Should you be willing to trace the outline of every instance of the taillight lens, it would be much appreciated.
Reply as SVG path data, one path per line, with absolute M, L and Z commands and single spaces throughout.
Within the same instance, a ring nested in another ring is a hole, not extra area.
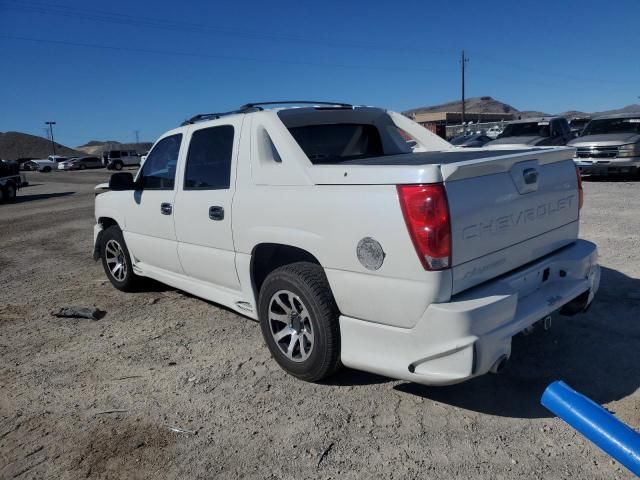
M 402 210 L 409 233 L 420 260 L 426 270 L 441 270 L 451 267 L 451 232 L 448 205 L 443 184 L 429 184 L 427 185 L 398 185 L 397 189 Z
M 579 208 L 580 210 L 583 206 L 584 200 L 584 194 L 582 182 L 581 175 L 580 171 L 578 167 L 576 167 L 577 182 L 578 188 L 578 198 Z

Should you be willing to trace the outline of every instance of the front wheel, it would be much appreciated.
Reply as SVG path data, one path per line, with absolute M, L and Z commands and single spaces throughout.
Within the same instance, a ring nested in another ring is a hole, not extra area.
M 299 262 L 278 268 L 269 274 L 265 280 L 260 291 L 258 308 L 261 328 L 263 336 L 272 355 L 277 362 L 286 372 L 303 380 L 315 382 L 323 379 L 334 373 L 340 367 L 340 345 L 339 312 L 322 267 L 316 264 L 305 262 Z
M 122 234 L 122 232 L 118 226 L 113 225 L 107 228 L 101 235 L 101 255 L 103 267 L 107 276 L 114 287 L 122 291 L 128 292 L 135 291 L 140 282 L 140 277 L 134 274 L 130 255 Z
M 45 166 L 42 170 L 42 172 L 46 172 L 47 173 L 52 171 L 52 168 L 49 166 Z
M 113 166 L 113 168 L 117 171 L 119 171 L 123 169 L 123 163 L 121 162 L 115 162 Z

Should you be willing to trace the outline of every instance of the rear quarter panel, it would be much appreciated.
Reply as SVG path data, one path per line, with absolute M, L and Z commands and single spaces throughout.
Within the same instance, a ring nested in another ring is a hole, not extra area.
M 449 300 L 451 286 L 451 272 L 426 272 L 421 265 L 409 236 L 400 207 L 395 185 L 316 185 L 312 186 L 239 186 L 233 205 L 233 228 L 236 248 L 239 252 L 250 254 L 256 245 L 263 243 L 278 243 L 302 248 L 315 256 L 324 268 L 340 311 L 345 315 L 380 323 L 409 327 L 416 323 L 430 303 Z M 385 253 L 385 259 L 380 269 L 374 271 L 368 270 L 357 259 L 357 244 L 363 237 L 372 237 L 380 243 Z

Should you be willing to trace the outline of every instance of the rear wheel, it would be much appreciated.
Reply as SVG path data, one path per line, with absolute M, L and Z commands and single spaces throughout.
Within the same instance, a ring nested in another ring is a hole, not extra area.
M 306 381 L 319 381 L 333 374 L 340 367 L 340 348 L 339 313 L 323 269 L 319 265 L 307 262 L 299 262 L 278 268 L 269 274 L 263 284 L 260 292 L 258 309 L 263 336 L 272 355 L 279 365 L 288 373 Z
M 16 188 L 14 184 L 10 182 L 5 186 L 4 193 L 4 199 L 7 201 L 13 201 L 16 197 Z
M 79 167 L 80 170 L 82 170 L 86 169 L 86 165 L 82 164 L 80 164 Z
M 52 168 L 50 166 L 46 166 L 44 167 L 43 167 L 42 171 L 45 172 L 51 172 Z
M 100 251 L 104 270 L 114 287 L 122 291 L 128 292 L 135 291 L 139 284 L 141 279 L 133 273 L 133 268 L 130 255 L 123 237 L 122 232 L 118 226 L 114 225 L 105 230 L 101 236 L 102 242 Z
M 114 162 L 113 167 L 114 169 L 118 171 L 122 170 L 124 165 L 123 164 L 121 161 L 116 161 L 118 162 Z

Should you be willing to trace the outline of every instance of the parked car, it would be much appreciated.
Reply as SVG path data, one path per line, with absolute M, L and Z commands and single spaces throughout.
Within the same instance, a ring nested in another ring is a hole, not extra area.
M 103 168 L 102 160 L 100 158 L 93 156 L 87 156 L 85 157 L 75 157 L 64 162 L 60 162 L 58 165 L 58 169 L 63 170 L 83 170 L 89 168 Z
M 12 161 L 5 161 L 0 159 L 0 203 L 7 201 L 13 201 L 16 197 L 18 190 L 22 187 L 28 185 L 24 174 L 20 174 L 18 162 Z
M 49 172 L 55 169 L 57 169 L 58 163 L 67 161 L 68 157 L 61 156 L 55 155 L 50 155 L 47 159 L 35 160 L 28 161 L 30 169 L 39 171 L 44 172 Z
M 141 164 L 140 156 L 135 150 L 111 150 L 103 152 L 102 161 L 103 165 L 109 169 L 120 170 L 125 166 L 136 166 Z
M 486 131 L 486 135 L 492 139 L 496 139 L 503 131 L 503 128 L 500 126 L 492 126 Z
M 569 121 L 570 130 L 574 138 L 577 138 L 581 133 L 584 128 L 589 122 L 592 119 L 589 117 L 580 117 L 578 118 L 574 118 Z
M 27 170 L 27 168 L 25 168 L 25 164 L 30 161 L 36 159 L 33 157 L 21 157 L 15 160 L 18 163 L 21 170 Z
M 450 142 L 454 146 L 466 148 L 481 147 L 492 140 L 487 135 L 477 134 L 472 134 L 474 135 L 461 136 L 453 138 Z
M 497 139 L 485 145 L 489 147 L 507 147 L 558 146 L 565 145 L 573 138 L 566 118 L 562 117 L 545 117 L 543 118 L 535 118 L 511 122 L 506 125 L 503 131 L 497 138 Z
M 457 149 L 401 114 L 377 108 L 345 105 L 311 107 L 292 102 L 298 107 L 263 111 L 266 104 L 250 104 L 233 113 L 201 115 L 160 136 L 135 178 L 131 172 L 114 173 L 108 185 L 97 185 L 95 201 L 94 258 L 100 259 L 113 287 L 130 292 L 143 277 L 150 277 L 259 320 L 266 344 L 279 365 L 291 375 L 316 382 L 333 373 L 341 365 L 423 384 L 441 385 L 460 382 L 486 373 L 500 371 L 511 354 L 513 336 L 553 313 L 574 314 L 588 308 L 600 284 L 596 245 L 578 237 L 582 189 L 570 148 L 555 148 L 514 152 Z M 408 132 L 426 152 L 413 153 L 397 129 Z
M 586 174 L 596 174 L 627 173 L 636 174 L 640 173 L 640 113 L 601 116 L 590 121 L 583 130 L 580 136 L 568 144 L 576 148 L 575 161 L 581 171 Z

